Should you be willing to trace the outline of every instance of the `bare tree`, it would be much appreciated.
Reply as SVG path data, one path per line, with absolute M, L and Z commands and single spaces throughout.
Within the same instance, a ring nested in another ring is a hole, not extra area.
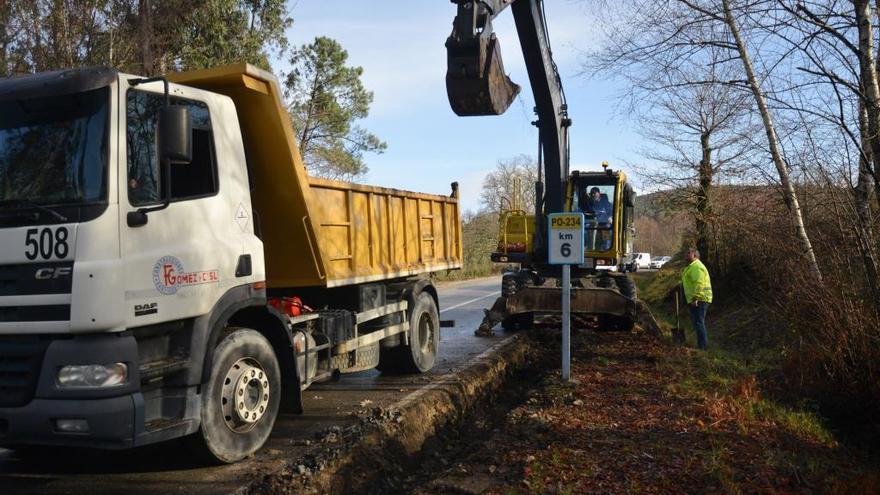
M 749 49 L 737 19 L 741 17 L 758 16 L 773 5 L 769 0 L 756 0 L 731 7 L 729 0 L 673 0 L 662 2 L 649 2 L 641 0 L 622 2 L 637 21 L 630 20 L 630 26 L 609 36 L 617 50 L 606 52 L 595 67 L 611 70 L 620 65 L 641 68 L 647 66 L 654 70 L 642 72 L 641 80 L 648 81 L 658 70 L 674 74 L 689 64 L 695 64 L 709 50 L 720 50 L 724 62 L 736 62 L 740 67 L 740 75 L 727 80 L 709 79 L 701 81 L 683 81 L 687 85 L 702 84 L 727 85 L 747 91 L 751 94 L 765 130 L 767 151 L 774 165 L 781 192 L 789 211 L 793 229 L 800 244 L 802 254 L 814 279 L 821 280 L 822 274 L 808 234 L 804 226 L 803 215 L 791 177 L 790 168 L 783 153 L 776 126 L 761 83 L 768 75 L 756 73 Z M 768 71 L 775 65 L 771 60 L 764 63 Z M 615 30 L 620 24 L 609 24 Z
M 791 219 L 797 235 L 813 276 L 817 281 L 821 281 L 822 275 L 812 244 L 804 224 L 803 215 L 795 189 L 790 176 L 789 166 L 783 155 L 773 118 L 752 63 L 751 56 L 747 48 L 729 0 L 722 0 L 723 17 L 708 10 L 700 9 L 705 13 L 713 18 L 724 22 L 734 40 L 737 52 L 746 75 L 748 85 L 753 95 L 763 122 L 771 157 L 779 177 L 785 202 L 791 214 Z M 685 3 L 690 3 L 685 0 L 679 0 Z
M 856 234 L 856 246 L 864 267 L 866 283 L 875 301 L 880 300 L 877 253 L 880 240 L 875 237 L 876 219 L 872 211 L 872 198 L 880 198 L 880 183 L 877 179 L 876 150 L 880 142 L 878 138 L 878 96 L 873 20 L 877 17 L 874 9 L 868 1 L 823 1 L 780 2 L 781 8 L 788 17 L 769 24 L 767 31 L 791 46 L 798 61 L 795 71 L 804 75 L 787 93 L 798 95 L 797 100 L 789 95 L 788 110 L 798 115 L 802 124 L 811 117 L 809 125 L 801 125 L 802 132 L 814 137 L 822 127 L 826 136 L 840 135 L 836 140 L 805 147 L 814 157 L 819 180 L 831 187 L 839 187 L 841 179 L 845 180 L 853 207 L 844 211 L 855 213 L 845 219 Z M 800 97 L 810 88 L 816 95 L 807 102 Z M 839 171 L 829 171 L 825 165 L 839 160 Z M 784 26 L 790 34 L 780 37 L 780 26 Z M 785 102 L 777 102 L 777 106 L 786 107 Z
M 641 135 L 651 144 L 641 149 L 641 154 L 651 162 L 663 166 L 633 166 L 647 182 L 672 191 L 662 196 L 673 206 L 693 212 L 697 247 L 704 253 L 709 253 L 709 233 L 713 217 L 712 206 L 713 186 L 720 176 L 741 174 L 744 160 L 754 150 L 748 136 L 755 131 L 749 115 L 752 100 L 736 84 L 737 71 L 728 54 L 729 49 L 709 43 L 702 47 L 700 39 L 717 39 L 716 27 L 696 17 L 684 19 L 685 12 L 668 3 L 650 6 L 637 1 L 625 3 L 645 15 L 638 15 L 622 33 L 616 23 L 608 23 L 607 45 L 587 59 L 583 72 L 626 79 L 628 86 L 619 96 Z M 663 43 L 682 31 L 684 25 L 693 26 L 694 32 L 683 45 L 691 44 L 694 51 L 686 50 L 684 55 Z M 663 16 L 659 26 L 656 22 L 656 16 Z
M 536 161 L 533 157 L 521 154 L 508 159 L 498 161 L 495 169 L 487 175 L 483 182 L 481 196 L 481 203 L 483 208 L 497 215 L 504 210 L 519 209 L 524 211 L 528 214 L 533 214 L 535 207 L 534 184 L 537 180 L 538 172 L 538 166 Z

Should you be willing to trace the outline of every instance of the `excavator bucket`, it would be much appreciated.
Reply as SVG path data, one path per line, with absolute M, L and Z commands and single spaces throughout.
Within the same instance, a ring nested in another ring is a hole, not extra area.
M 499 45 L 493 33 L 490 37 L 478 37 L 472 40 L 462 41 L 450 37 L 446 42 L 447 52 L 447 67 L 446 82 L 448 98 L 452 109 L 458 116 L 500 115 L 508 108 L 521 89 L 519 85 L 513 83 L 504 71 Z

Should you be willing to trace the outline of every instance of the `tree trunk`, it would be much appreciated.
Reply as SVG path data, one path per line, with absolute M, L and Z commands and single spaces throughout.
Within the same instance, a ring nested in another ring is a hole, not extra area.
M 152 22 L 152 13 L 151 0 L 139 0 L 138 7 L 139 31 L 140 44 L 143 75 L 147 76 L 151 76 L 155 75 L 156 67 L 153 51 L 154 33 Z
M 11 7 L 8 0 L 0 0 L 0 77 L 8 77 L 13 74 L 9 63 L 8 50 L 9 52 L 10 34 L 9 23 L 12 17 L 11 11 Z
M 880 202 L 880 178 L 878 178 L 878 160 L 880 160 L 880 89 L 876 69 L 876 62 L 874 52 L 872 26 L 873 10 L 869 0 L 854 0 L 854 5 L 856 21 L 859 33 L 859 51 L 860 87 L 867 118 L 867 129 L 862 129 L 862 136 L 867 135 L 867 140 L 872 153 L 872 160 L 864 164 L 866 168 L 865 170 L 873 180 L 875 194 Z
M 775 127 L 768 107 L 753 68 L 749 55 L 730 7 L 729 0 L 722 0 L 725 22 L 734 39 L 746 73 L 747 79 L 762 118 L 773 162 L 777 170 L 782 186 L 784 199 L 790 213 L 793 225 L 811 274 L 816 281 L 822 281 L 822 274 L 809 237 L 806 231 L 802 213 L 796 193 L 790 179 L 789 168 L 782 155 Z
M 880 182 L 877 175 L 880 156 L 880 90 L 876 70 L 872 22 L 874 15 L 873 8 L 868 0 L 854 0 L 854 6 L 859 35 L 860 88 L 862 92 L 859 109 L 859 120 L 862 154 L 860 158 L 857 184 L 854 193 L 858 218 L 860 247 L 866 272 L 867 281 L 876 305 L 880 308 L 880 279 L 878 279 L 877 247 L 875 241 L 871 208 L 871 181 L 874 186 L 874 196 L 880 202 Z
M 695 223 L 697 235 L 696 243 L 696 247 L 700 252 L 702 257 L 709 257 L 709 238 L 708 225 L 711 214 L 710 195 L 712 185 L 713 173 L 711 162 L 711 156 L 712 150 L 710 142 L 711 132 L 707 130 L 701 133 L 700 140 L 702 154 L 698 172 L 698 188 L 696 196 L 696 205 L 697 213 Z

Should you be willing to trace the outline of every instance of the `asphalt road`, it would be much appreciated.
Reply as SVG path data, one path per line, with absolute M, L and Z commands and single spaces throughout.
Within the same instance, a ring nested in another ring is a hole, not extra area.
M 420 375 L 387 377 L 374 370 L 344 376 L 339 381 L 313 385 L 303 393 L 305 415 L 283 415 L 277 419 L 273 434 L 267 444 L 255 457 L 230 466 L 202 467 L 192 462 L 184 450 L 172 443 L 119 452 L 58 449 L 22 452 L 0 449 L 0 494 L 99 494 L 124 492 L 128 495 L 177 493 L 194 494 L 230 493 L 306 454 L 317 433 L 334 426 L 344 427 L 358 422 L 356 412 L 365 408 L 387 407 L 442 376 L 450 373 L 507 336 L 502 331 L 490 338 L 478 338 L 473 335 L 483 316 L 483 309 L 491 305 L 499 294 L 500 277 L 439 285 L 441 320 L 455 320 L 455 328 L 442 328 L 438 363 L 431 372 Z

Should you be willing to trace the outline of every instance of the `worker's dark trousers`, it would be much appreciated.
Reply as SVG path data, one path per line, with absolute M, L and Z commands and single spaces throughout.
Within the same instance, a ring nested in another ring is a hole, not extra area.
M 695 330 L 697 339 L 697 344 L 699 349 L 703 350 L 707 350 L 707 343 L 708 339 L 705 319 L 709 303 L 700 300 L 697 307 L 689 305 L 693 326 Z

